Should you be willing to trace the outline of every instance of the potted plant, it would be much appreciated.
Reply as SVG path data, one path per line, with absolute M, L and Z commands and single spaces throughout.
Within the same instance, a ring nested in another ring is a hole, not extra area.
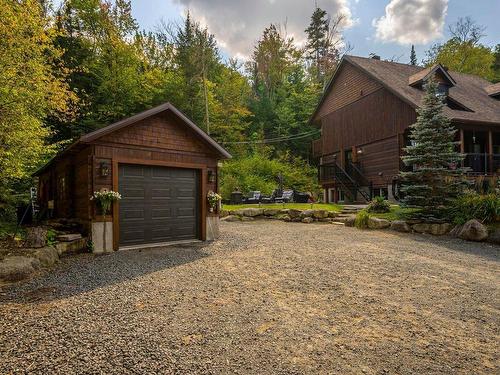
M 100 191 L 95 191 L 89 200 L 94 200 L 101 211 L 103 218 L 103 250 L 106 251 L 106 229 L 107 224 L 106 219 L 106 215 L 110 208 L 113 202 L 121 199 L 120 193 L 111 190 L 103 189 Z
M 209 212 L 214 213 L 218 205 L 222 198 L 220 195 L 212 191 L 209 191 L 207 197 L 209 205 Z

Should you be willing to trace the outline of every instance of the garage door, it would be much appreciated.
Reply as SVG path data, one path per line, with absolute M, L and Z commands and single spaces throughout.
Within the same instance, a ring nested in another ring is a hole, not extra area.
M 171 168 L 151 166 L 119 164 L 119 191 L 122 197 L 119 203 L 119 221 L 120 235 L 119 240 L 120 246 L 125 246 L 166 242 L 198 238 L 199 208 L 198 171 L 191 169 Z

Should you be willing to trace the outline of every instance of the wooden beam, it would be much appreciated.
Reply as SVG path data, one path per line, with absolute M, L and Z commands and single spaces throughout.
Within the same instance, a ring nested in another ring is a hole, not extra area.
M 459 130 L 460 138 L 460 153 L 465 153 L 464 135 L 464 130 L 462 129 Z

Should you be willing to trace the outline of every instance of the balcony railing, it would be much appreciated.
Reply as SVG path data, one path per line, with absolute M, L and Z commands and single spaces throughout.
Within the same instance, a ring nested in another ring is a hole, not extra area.
M 468 175 L 479 175 L 500 174 L 500 154 L 495 154 L 491 155 L 487 153 L 471 153 L 466 155 L 463 163 L 464 167 L 468 168 Z

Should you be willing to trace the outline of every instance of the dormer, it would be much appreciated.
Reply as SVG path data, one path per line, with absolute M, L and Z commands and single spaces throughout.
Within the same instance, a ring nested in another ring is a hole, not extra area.
M 456 85 L 455 81 L 448 72 L 446 68 L 440 64 L 438 64 L 431 67 L 425 69 L 409 77 L 409 85 L 418 88 L 422 88 L 426 81 L 432 78 L 438 83 L 438 89 L 441 95 L 448 96 L 449 88 Z
M 485 86 L 485 90 L 489 96 L 495 99 L 500 100 L 500 81 L 499 83 L 493 84 L 486 87 Z

